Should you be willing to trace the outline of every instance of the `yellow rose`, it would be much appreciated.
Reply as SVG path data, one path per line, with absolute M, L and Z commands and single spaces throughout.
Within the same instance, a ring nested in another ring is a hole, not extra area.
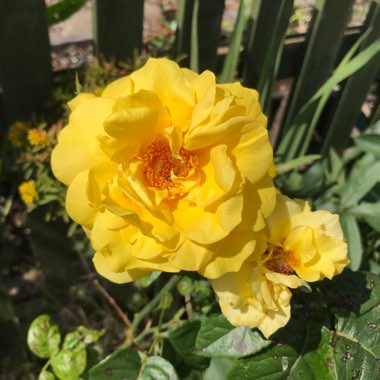
M 244 88 L 239 84 L 217 85 L 213 73 L 206 71 L 199 75 L 166 59 L 150 59 L 143 68 L 106 86 L 100 98 L 90 94 L 81 94 L 68 104 L 72 111 L 68 125 L 61 132 L 52 156 L 52 169 L 57 178 L 68 186 L 66 208 L 71 218 L 84 227 L 96 251 L 94 262 L 98 272 L 114 282 L 130 281 L 154 270 L 173 272 L 181 270 L 198 271 L 206 277 L 215 278 L 228 271 L 238 271 L 244 261 L 258 246 L 257 242 L 275 203 L 275 190 L 268 171 L 272 162 L 272 152 L 266 128 L 266 119 L 259 106 L 257 92 Z
M 259 328 L 265 336 L 269 336 L 287 323 L 290 317 L 290 305 L 291 293 L 288 288 L 296 288 L 302 285 L 303 281 L 311 282 L 320 280 L 326 277 L 330 279 L 335 275 L 339 274 L 348 263 L 347 248 L 339 222 L 338 216 L 322 210 L 312 212 L 306 201 L 292 200 L 282 194 L 278 194 L 275 210 L 267 219 L 268 235 L 266 246 L 261 253 L 253 253 L 243 265 L 240 271 L 233 273 L 228 273 L 211 282 L 218 299 L 222 311 L 232 324 Z

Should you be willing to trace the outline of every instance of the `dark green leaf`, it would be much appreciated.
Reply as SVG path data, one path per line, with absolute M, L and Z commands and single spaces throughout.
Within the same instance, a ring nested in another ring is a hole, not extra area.
M 56 355 L 51 358 L 51 364 L 55 374 L 59 379 L 64 380 L 68 380 L 72 378 L 76 379 L 79 375 L 83 373 L 86 367 L 87 361 L 87 355 L 85 349 L 74 351 L 63 349 Z
M 62 0 L 57 3 L 49 6 L 48 6 L 47 10 L 48 18 L 48 24 L 51 25 L 61 22 L 65 20 L 71 16 L 76 12 L 82 7 L 83 7 L 87 0 Z
M 336 333 L 331 344 L 333 345 L 335 355 L 333 357 L 337 375 L 337 379 L 350 379 L 354 378 L 367 379 L 375 379 L 379 377 L 380 371 L 380 308 L 376 306 L 368 312 L 357 317 L 343 318 L 339 318 L 336 325 Z
M 218 316 L 213 316 L 207 319 L 203 322 L 197 338 L 196 345 L 200 351 L 199 354 L 208 357 L 225 357 L 234 358 L 247 356 L 260 351 L 271 343 L 270 341 L 266 340 L 257 332 L 245 327 L 239 327 L 233 328 L 223 315 Z
M 169 331 L 166 337 L 176 352 L 186 364 L 196 367 L 204 368 L 207 364 L 208 361 L 201 357 L 195 354 L 195 344 L 198 332 L 200 328 L 201 323 L 197 320 L 187 320 L 189 321 L 184 321 L 181 325 Z
M 120 380 L 127 377 L 130 380 L 136 380 L 139 374 L 141 365 L 141 360 L 136 350 L 134 349 L 129 348 L 125 349 L 118 350 L 114 352 L 92 368 L 91 369 L 89 375 L 89 380 Z
M 318 284 L 319 291 L 323 296 L 324 301 L 335 314 L 342 317 L 346 317 L 350 315 L 356 315 L 365 313 L 380 303 L 380 277 L 370 272 L 353 272 L 349 270 L 345 270 L 342 274 L 331 280 L 326 279 Z
M 355 271 L 359 269 L 362 260 L 363 252 L 362 244 L 361 240 L 361 236 L 357 220 L 350 214 L 345 213 L 340 216 L 340 222 L 346 239 L 348 244 L 348 250 L 350 261 L 350 268 Z
M 234 363 L 234 360 L 233 360 L 229 358 L 219 358 L 215 357 L 210 360 L 210 365 L 206 370 L 204 374 L 203 380 L 214 380 L 216 379 L 221 380 L 225 380 L 228 372 Z
M 178 376 L 173 366 L 166 360 L 162 358 L 157 356 L 153 356 L 148 358 L 143 364 L 142 368 L 138 377 L 138 380 L 179 380 Z
M 49 315 L 41 315 L 34 319 L 29 328 L 27 338 L 27 342 L 28 346 L 33 353 L 41 358 L 48 358 L 57 352 L 59 348 L 60 338 L 59 330 L 58 326 L 53 323 L 53 321 Z
M 371 153 L 375 155 L 376 157 L 380 158 L 380 135 L 376 134 L 365 134 L 354 139 L 354 142 L 357 148 L 361 151 L 367 153 Z

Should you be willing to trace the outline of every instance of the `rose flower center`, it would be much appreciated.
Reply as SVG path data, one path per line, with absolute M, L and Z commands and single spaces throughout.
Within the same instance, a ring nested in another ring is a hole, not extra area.
M 273 246 L 270 244 L 268 244 L 268 248 L 264 255 L 270 255 L 265 264 L 268 269 L 277 273 L 286 274 L 284 275 L 289 275 L 294 273 L 294 269 L 298 264 L 298 260 L 295 256 L 293 252 L 286 251 L 280 246 Z
M 165 189 L 177 186 L 176 185 L 172 178 L 173 174 L 178 177 L 186 177 L 192 167 L 190 152 L 181 147 L 180 151 L 174 156 L 167 142 L 161 141 L 155 141 L 143 150 L 141 157 L 145 165 L 144 168 L 144 177 L 149 186 L 159 189 Z

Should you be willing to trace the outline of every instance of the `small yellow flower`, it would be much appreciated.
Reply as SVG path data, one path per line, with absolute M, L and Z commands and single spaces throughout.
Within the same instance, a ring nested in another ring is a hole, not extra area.
M 25 140 L 27 128 L 26 124 L 20 121 L 17 121 L 10 126 L 8 133 L 8 137 L 9 139 L 15 147 L 20 148 L 23 144 Z
M 46 131 L 39 129 L 35 128 L 28 131 L 28 140 L 32 146 L 47 146 L 49 143 L 49 137 Z
M 32 205 L 34 201 L 38 194 L 35 187 L 35 182 L 31 180 L 29 181 L 23 182 L 19 187 L 19 192 L 22 199 L 25 203 L 27 205 Z
M 266 220 L 268 231 L 267 241 L 259 254 L 253 253 L 238 272 L 226 274 L 211 282 L 218 299 L 222 312 L 233 325 L 255 327 L 261 330 L 265 337 L 268 337 L 287 323 L 290 317 L 290 305 L 291 293 L 289 289 L 300 287 L 305 281 L 312 282 L 332 277 L 340 273 L 348 263 L 347 252 L 347 245 L 344 241 L 338 216 L 322 210 L 312 212 L 307 202 L 290 199 L 278 193 L 275 210 Z

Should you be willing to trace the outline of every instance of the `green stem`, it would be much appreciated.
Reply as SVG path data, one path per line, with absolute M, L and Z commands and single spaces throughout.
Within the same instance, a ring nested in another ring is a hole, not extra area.
M 135 331 L 139 324 L 147 315 L 151 313 L 154 308 L 158 305 L 162 296 L 165 292 L 170 292 L 176 285 L 179 281 L 181 277 L 175 274 L 155 296 L 140 312 L 136 313 L 133 321 L 131 327 L 130 331 L 131 335 Z
M 158 323 L 157 330 L 154 335 L 154 338 L 150 348 L 149 347 L 148 355 L 150 355 L 153 353 L 154 349 L 158 342 L 161 336 L 161 331 L 163 319 L 166 309 L 167 308 L 162 308 L 160 312 L 159 319 Z

